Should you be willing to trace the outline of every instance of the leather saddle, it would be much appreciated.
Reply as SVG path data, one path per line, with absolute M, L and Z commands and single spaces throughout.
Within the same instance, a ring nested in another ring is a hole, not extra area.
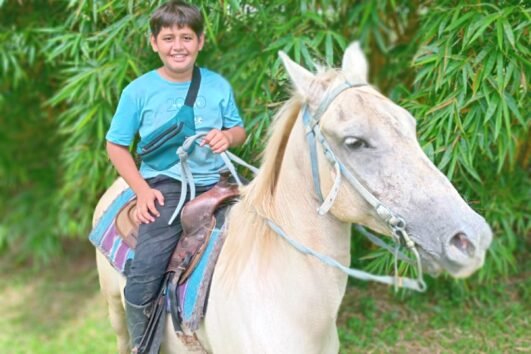
M 220 181 L 212 188 L 187 203 L 183 208 L 181 214 L 182 234 L 172 256 L 167 268 L 167 272 L 174 272 L 178 277 L 179 284 L 183 283 L 191 273 L 200 259 L 206 247 L 212 231 L 216 225 L 216 211 L 229 204 L 239 196 L 239 190 L 237 185 L 229 181 L 230 173 L 223 170 L 220 174 Z M 134 219 L 134 213 L 136 209 L 136 198 L 128 203 L 117 213 L 115 225 L 118 233 L 129 247 L 135 249 L 138 235 L 138 225 Z

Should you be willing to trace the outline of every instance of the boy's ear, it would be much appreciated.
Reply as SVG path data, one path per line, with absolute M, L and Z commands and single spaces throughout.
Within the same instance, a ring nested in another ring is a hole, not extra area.
M 203 47 L 205 42 L 205 35 L 203 31 L 199 37 L 199 50 L 202 50 Z
M 158 47 L 157 45 L 155 36 L 152 33 L 150 36 L 150 43 L 152 48 L 154 52 L 158 52 Z

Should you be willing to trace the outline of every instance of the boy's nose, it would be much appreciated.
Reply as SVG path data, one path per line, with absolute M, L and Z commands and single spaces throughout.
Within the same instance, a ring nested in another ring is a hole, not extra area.
M 176 49 L 181 49 L 182 47 L 182 41 L 180 39 L 176 39 L 173 43 L 173 47 Z

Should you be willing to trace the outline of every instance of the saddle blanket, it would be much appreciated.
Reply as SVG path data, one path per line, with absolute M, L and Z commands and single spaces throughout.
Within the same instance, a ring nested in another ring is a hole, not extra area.
M 212 233 L 208 244 L 200 260 L 187 281 L 177 288 L 181 318 L 180 322 L 184 332 L 195 332 L 206 310 L 208 291 L 215 264 L 223 243 L 222 235 L 223 229 L 215 228 Z M 128 264 L 134 257 L 134 250 L 129 247 L 118 233 L 115 223 L 115 217 L 124 205 L 135 197 L 134 192 L 129 188 L 121 193 L 111 204 L 103 214 L 97 224 L 89 234 L 89 240 L 109 261 L 116 270 L 125 276 L 128 269 Z

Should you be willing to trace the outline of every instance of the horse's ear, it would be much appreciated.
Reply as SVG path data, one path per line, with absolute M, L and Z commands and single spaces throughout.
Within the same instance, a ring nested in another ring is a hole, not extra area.
M 342 69 L 343 74 L 348 82 L 352 84 L 367 83 L 368 81 L 368 64 L 365 56 L 357 40 L 349 45 L 343 56 Z
M 314 74 L 313 74 L 306 69 L 301 66 L 290 59 L 287 54 L 282 51 L 279 51 L 279 55 L 288 74 L 297 92 L 306 98 L 310 96 L 310 89 L 312 82 L 315 78 Z

